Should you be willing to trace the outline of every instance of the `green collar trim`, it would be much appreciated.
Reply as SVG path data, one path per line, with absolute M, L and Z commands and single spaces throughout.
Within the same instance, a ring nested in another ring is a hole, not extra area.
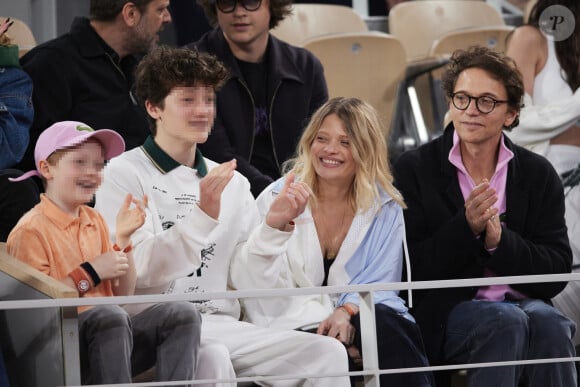
M 145 154 L 152 162 L 159 171 L 165 174 L 182 165 L 176 161 L 157 145 L 152 137 L 149 135 L 145 142 L 141 147 Z M 200 177 L 205 177 L 207 174 L 207 167 L 201 151 L 197 147 L 194 164 L 191 168 L 196 169 L 197 173 Z
M 6 46 L 0 46 L 0 67 L 20 67 L 19 60 L 19 49 L 17 45 L 8 45 Z

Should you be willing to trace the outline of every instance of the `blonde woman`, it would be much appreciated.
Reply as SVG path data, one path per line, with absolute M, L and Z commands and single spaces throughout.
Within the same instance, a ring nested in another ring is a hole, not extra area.
M 234 263 L 232 279 L 237 288 L 289 288 L 396 282 L 402 277 L 404 227 L 402 211 L 406 204 L 392 184 L 384 133 L 376 112 L 370 105 L 356 98 L 334 98 L 326 103 L 315 113 L 300 140 L 296 158 L 290 161 L 291 172 L 264 190 L 257 200 L 263 222 L 251 235 L 242 258 Z M 245 317 L 255 324 L 271 327 L 308 330 L 335 338 L 346 345 L 353 361 L 358 358 L 361 346 L 358 293 L 344 293 L 334 297 L 323 295 L 309 295 L 283 298 L 245 299 Z M 397 291 L 378 291 L 374 295 L 380 369 L 427 366 L 420 332 Z M 381 385 L 404 386 L 432 386 L 430 373 L 381 375 Z

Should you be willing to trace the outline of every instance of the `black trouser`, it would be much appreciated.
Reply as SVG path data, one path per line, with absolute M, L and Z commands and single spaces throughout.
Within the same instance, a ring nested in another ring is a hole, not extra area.
M 428 366 L 428 362 L 425 352 L 422 338 L 418 325 L 403 317 L 384 304 L 375 304 L 375 312 L 377 332 L 377 344 L 380 369 L 406 368 Z M 435 386 L 432 372 L 384 374 L 380 376 L 380 386 L 388 386 L 421 387 Z M 356 334 L 354 343 L 361 352 L 361 336 L 360 317 L 357 313 L 351 320 L 356 329 Z M 355 364 L 350 363 L 351 367 Z

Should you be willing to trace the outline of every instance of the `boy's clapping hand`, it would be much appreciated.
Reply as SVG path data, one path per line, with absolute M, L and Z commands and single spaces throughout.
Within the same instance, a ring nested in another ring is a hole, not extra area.
M 136 199 L 130 193 L 127 194 L 123 203 L 116 217 L 116 241 L 118 246 L 122 249 L 130 245 L 131 241 L 130 238 L 133 233 L 144 224 L 146 216 L 145 210 L 148 204 L 148 198 L 145 194 L 142 200 Z M 132 203 L 134 206 L 131 208 Z
M 200 193 L 199 208 L 212 218 L 218 220 L 221 206 L 221 198 L 223 191 L 234 175 L 235 170 L 237 166 L 237 161 L 234 159 L 223 163 L 209 171 L 209 173 L 200 181 Z
M 96 257 L 93 261 L 90 262 L 96 272 L 101 280 L 112 279 L 123 276 L 129 271 L 129 263 L 126 252 L 110 251 Z

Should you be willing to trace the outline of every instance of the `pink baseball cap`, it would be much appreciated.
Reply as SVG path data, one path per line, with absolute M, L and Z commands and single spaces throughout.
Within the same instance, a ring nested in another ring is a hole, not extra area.
M 42 132 L 37 141 L 34 152 L 36 169 L 28 172 L 17 178 L 9 178 L 9 180 L 15 182 L 23 180 L 32 176 L 41 176 L 38 170 L 40 161 L 45 160 L 53 153 L 58 150 L 74 147 L 86 141 L 90 138 L 96 139 L 103 145 L 106 161 L 123 153 L 125 149 L 125 143 L 122 137 L 115 131 L 108 129 L 95 130 L 86 124 L 75 121 L 62 121 L 52 125 Z

